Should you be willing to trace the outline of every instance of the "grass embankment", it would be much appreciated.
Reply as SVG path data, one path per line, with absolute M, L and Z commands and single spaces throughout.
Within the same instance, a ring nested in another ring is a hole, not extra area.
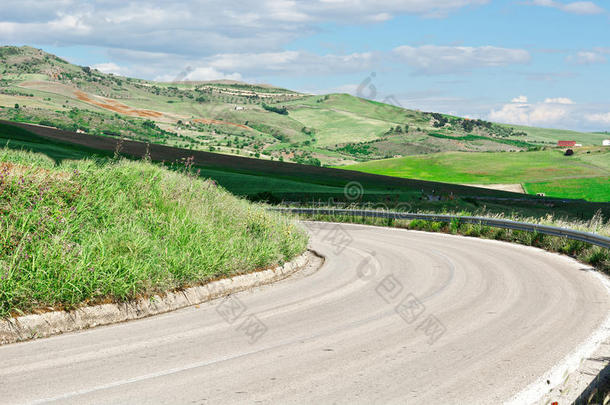
M 287 261 L 304 251 L 307 241 L 306 233 L 287 218 L 268 212 L 262 207 L 237 198 L 213 183 L 185 173 L 177 173 L 146 162 L 97 160 L 67 161 L 58 166 L 45 155 L 0 149 L 0 316 L 30 312 L 45 308 L 71 308 L 81 304 L 111 301 L 121 301 L 180 288 L 240 272 L 251 271 Z
M 412 230 L 449 233 L 459 235 L 506 241 L 529 246 L 539 247 L 548 251 L 561 253 L 571 256 L 584 263 L 588 264 L 605 273 L 610 273 L 610 250 L 583 242 L 537 233 L 497 228 L 475 224 L 464 223 L 457 220 L 448 223 L 419 220 L 400 220 L 377 218 L 369 218 L 347 215 L 299 215 L 299 219 L 352 223 L 402 228 Z M 569 228 L 598 234 L 610 237 L 610 221 L 605 222 L 601 215 L 595 215 L 590 221 L 568 221 L 554 218 L 551 214 L 544 218 L 524 218 L 514 217 L 506 218 L 517 221 Z M 471 213 L 460 212 L 451 214 L 466 216 L 471 216 Z M 491 218 L 505 218 L 499 215 L 484 215 Z

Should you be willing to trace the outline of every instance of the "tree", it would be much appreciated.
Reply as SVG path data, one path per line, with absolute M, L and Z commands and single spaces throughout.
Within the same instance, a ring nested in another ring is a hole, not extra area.
M 280 108 L 268 105 L 264 103 L 263 102 L 262 106 L 265 110 L 283 115 L 288 115 L 288 110 L 283 106 Z
M 465 131 L 467 132 L 471 132 L 473 129 L 475 124 L 473 121 L 469 120 L 463 120 L 462 122 L 462 126 Z
M 19 104 L 16 103 L 14 106 L 15 109 L 19 109 L 20 108 Z

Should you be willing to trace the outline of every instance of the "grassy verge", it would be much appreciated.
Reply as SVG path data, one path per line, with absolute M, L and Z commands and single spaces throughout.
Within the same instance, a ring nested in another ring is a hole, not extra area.
M 506 241 L 524 245 L 537 247 L 550 251 L 568 255 L 601 271 L 610 274 L 610 250 L 583 242 L 537 233 L 497 228 L 476 224 L 460 223 L 458 220 L 448 223 L 420 220 L 400 220 L 377 218 L 369 218 L 339 214 L 335 215 L 299 215 L 299 219 L 310 220 L 339 222 L 394 227 L 412 230 L 449 233 L 459 235 Z M 556 219 L 549 215 L 546 219 L 534 218 L 506 218 L 513 220 L 568 228 L 610 236 L 610 222 L 604 222 L 601 215 L 597 215 L 589 221 L 568 221 Z M 472 214 L 463 212 L 458 214 L 467 216 Z M 493 218 L 502 218 L 500 215 Z
M 237 198 L 213 183 L 189 174 L 172 171 L 146 162 L 97 160 L 64 161 L 60 166 L 44 155 L 5 149 L 0 151 L 0 316 L 25 313 L 46 308 L 69 308 L 88 303 L 128 300 L 204 282 L 211 279 L 259 269 L 290 260 L 305 250 L 307 241 L 306 233 L 286 217 L 268 212 L 262 207 Z

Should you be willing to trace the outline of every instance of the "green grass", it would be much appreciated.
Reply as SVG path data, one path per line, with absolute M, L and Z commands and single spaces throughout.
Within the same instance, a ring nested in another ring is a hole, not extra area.
M 606 202 L 610 201 L 610 177 L 596 177 L 594 178 L 588 178 L 566 179 L 533 183 L 525 183 L 524 186 L 527 192 L 531 194 L 542 193 L 549 197 L 584 199 L 591 201 Z
M 552 150 L 506 153 L 474 153 L 452 152 L 374 161 L 342 167 L 351 170 L 400 177 L 465 184 L 504 184 L 525 183 L 529 193 L 544 192 L 555 197 L 568 198 L 584 198 L 591 201 L 609 202 L 610 185 L 607 180 L 609 173 L 610 152 L 602 149 L 591 149 L 588 155 L 585 150 L 577 150 L 576 155 L 569 157 L 563 156 L 562 150 Z
M 499 138 L 492 138 L 475 135 L 455 136 L 451 136 L 438 133 L 429 133 L 429 137 L 430 136 L 442 139 L 446 139 L 466 141 L 479 141 L 483 140 L 496 142 L 514 146 L 517 148 L 525 148 L 527 149 L 534 148 L 534 145 L 528 143 L 523 141 Z
M 0 151 L 0 316 L 29 312 L 41 308 L 72 308 L 84 303 L 108 301 L 122 301 L 204 282 L 211 279 L 262 268 L 287 261 L 304 251 L 307 241 L 306 234 L 294 223 L 283 216 L 270 213 L 262 207 L 237 198 L 209 181 L 140 161 L 81 160 L 64 162 L 59 165 L 44 155 L 6 149 Z
M 290 111 L 290 116 L 302 123 L 304 126 L 316 129 L 316 134 L 317 144 L 321 146 L 327 146 L 344 143 L 358 141 L 367 141 L 376 139 L 390 127 L 390 123 L 376 119 L 367 117 L 363 117 L 351 112 L 325 108 L 320 108 L 310 107 L 308 108 L 301 108 Z

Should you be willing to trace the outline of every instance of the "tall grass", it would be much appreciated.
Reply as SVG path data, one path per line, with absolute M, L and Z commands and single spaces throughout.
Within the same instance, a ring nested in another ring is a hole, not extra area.
M 42 155 L 5 149 L 0 151 L 0 316 L 25 313 L 45 308 L 71 308 L 85 303 L 124 300 L 184 287 L 238 272 L 247 272 L 287 261 L 304 251 L 307 243 L 307 234 L 291 220 L 235 197 L 211 182 L 186 173 L 177 173 L 146 162 L 89 160 L 68 162 L 56 167 L 53 161 Z

